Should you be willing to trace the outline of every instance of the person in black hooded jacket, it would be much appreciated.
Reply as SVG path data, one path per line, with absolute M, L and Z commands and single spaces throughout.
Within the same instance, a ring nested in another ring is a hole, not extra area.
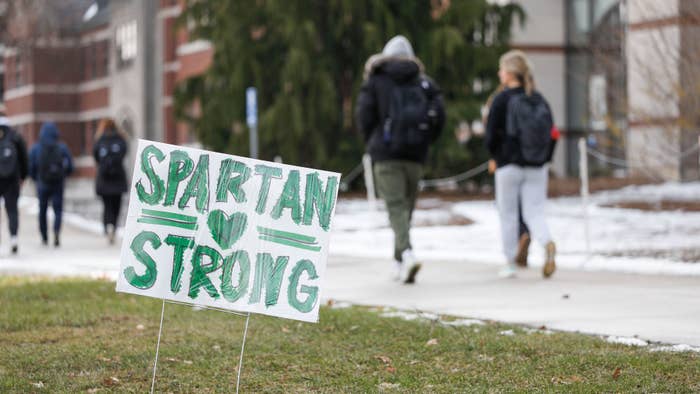
M 413 283 L 420 266 L 413 253 L 409 235 L 411 218 L 418 192 L 418 183 L 422 175 L 422 168 L 427 156 L 429 147 L 438 137 L 444 125 L 445 115 L 440 89 L 430 78 L 423 74 L 423 65 L 414 55 L 410 42 L 404 36 L 396 36 L 387 43 L 382 52 L 369 58 L 365 66 L 365 79 L 359 94 L 356 107 L 356 120 L 373 163 L 374 180 L 379 196 L 386 202 L 390 223 L 395 236 L 394 255 L 396 262 L 396 279 L 406 283 Z M 427 109 L 425 118 L 420 116 L 421 109 Z M 418 98 L 406 98 L 408 94 L 415 94 Z M 411 119 L 410 107 L 416 108 Z M 403 144 L 404 139 L 413 143 Z
M 4 201 L 5 209 L 7 213 L 10 236 L 11 253 L 16 254 L 18 251 L 18 241 L 17 237 L 19 224 L 18 201 L 21 185 L 28 173 L 28 156 L 25 142 L 19 133 L 10 128 L 8 120 L 4 114 L 0 113 L 0 196 Z
M 128 189 L 126 173 L 123 164 L 123 160 L 127 152 L 126 138 L 118 128 L 112 119 L 107 118 L 100 121 L 93 150 L 93 156 L 97 164 L 96 193 L 102 198 L 104 207 L 103 216 L 104 231 L 108 238 L 110 244 L 114 244 L 117 223 L 121 209 L 122 201 L 122 196 Z

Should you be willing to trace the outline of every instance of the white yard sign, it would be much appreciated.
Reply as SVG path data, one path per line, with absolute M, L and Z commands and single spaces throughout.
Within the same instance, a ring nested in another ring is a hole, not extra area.
M 325 272 L 331 222 L 334 212 L 340 174 L 147 141 L 139 140 L 122 249 L 117 291 L 230 310 L 263 314 L 317 323 L 322 279 Z

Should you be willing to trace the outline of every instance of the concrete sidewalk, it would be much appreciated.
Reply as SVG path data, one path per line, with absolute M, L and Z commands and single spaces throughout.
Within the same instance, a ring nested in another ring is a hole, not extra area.
M 550 280 L 543 280 L 539 269 L 520 271 L 517 279 L 501 279 L 496 276 L 498 267 L 470 262 L 458 263 L 427 263 L 419 273 L 416 285 L 404 285 L 391 281 L 390 275 L 393 262 L 350 258 L 332 257 L 329 261 L 323 292 L 323 297 L 365 305 L 382 305 L 405 309 L 531 325 L 535 327 L 545 326 L 552 329 L 628 337 L 637 336 L 642 339 L 667 343 L 700 346 L 700 278 L 621 274 L 605 272 L 558 271 Z
M 324 299 L 340 300 L 363 305 L 382 305 L 405 309 L 525 324 L 569 331 L 622 336 L 638 336 L 643 339 L 675 344 L 682 343 L 700 347 L 700 277 L 690 277 L 617 274 L 606 272 L 557 271 L 551 280 L 542 280 L 539 270 L 521 271 L 518 279 L 499 279 L 496 275 L 498 267 L 474 262 L 432 262 L 424 264 L 415 285 L 402 285 L 390 280 L 392 262 L 388 260 L 372 260 L 334 256 L 329 258 L 322 294 Z M 19 274 L 74 275 L 115 278 L 119 265 L 119 245 L 109 246 L 106 239 L 94 231 L 86 231 L 68 223 L 63 226 L 61 247 L 41 246 L 36 215 L 27 213 L 29 206 L 22 210 L 20 229 L 20 253 L 16 257 L 9 254 L 6 218 L 0 219 L 0 275 Z
M 19 252 L 16 256 L 10 254 L 9 235 L 4 207 L 0 221 L 0 275 L 36 274 L 43 275 L 71 275 L 115 278 L 119 265 L 120 239 L 113 245 L 109 245 L 106 237 L 98 235 L 99 227 L 87 222 L 71 214 L 65 214 L 60 239 L 62 245 L 58 248 L 53 247 L 53 218 L 49 217 L 49 246 L 42 245 L 37 216 L 27 212 L 32 211 L 36 207 L 26 205 L 20 208 Z M 95 231 L 86 231 L 70 222 L 79 221 L 86 225 L 93 225 Z

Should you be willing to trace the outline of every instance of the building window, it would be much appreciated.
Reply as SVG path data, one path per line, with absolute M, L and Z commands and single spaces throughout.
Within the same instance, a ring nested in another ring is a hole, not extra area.
M 116 32 L 115 45 L 116 43 L 117 64 L 120 69 L 131 65 L 137 54 L 138 45 L 137 28 L 136 21 L 130 21 L 117 27 Z

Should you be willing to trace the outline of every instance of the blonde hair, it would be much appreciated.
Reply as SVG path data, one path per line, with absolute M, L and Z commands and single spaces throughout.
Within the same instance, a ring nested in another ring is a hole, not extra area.
M 98 126 L 97 131 L 95 135 L 95 140 L 99 140 L 105 133 L 106 131 L 111 130 L 125 140 L 129 137 L 117 126 L 115 121 L 111 118 L 104 118 L 100 120 Z
M 531 95 L 535 88 L 534 78 L 532 74 L 532 66 L 525 53 L 519 50 L 510 50 L 501 56 L 499 62 L 500 67 L 506 71 L 514 74 L 523 86 L 527 95 Z

